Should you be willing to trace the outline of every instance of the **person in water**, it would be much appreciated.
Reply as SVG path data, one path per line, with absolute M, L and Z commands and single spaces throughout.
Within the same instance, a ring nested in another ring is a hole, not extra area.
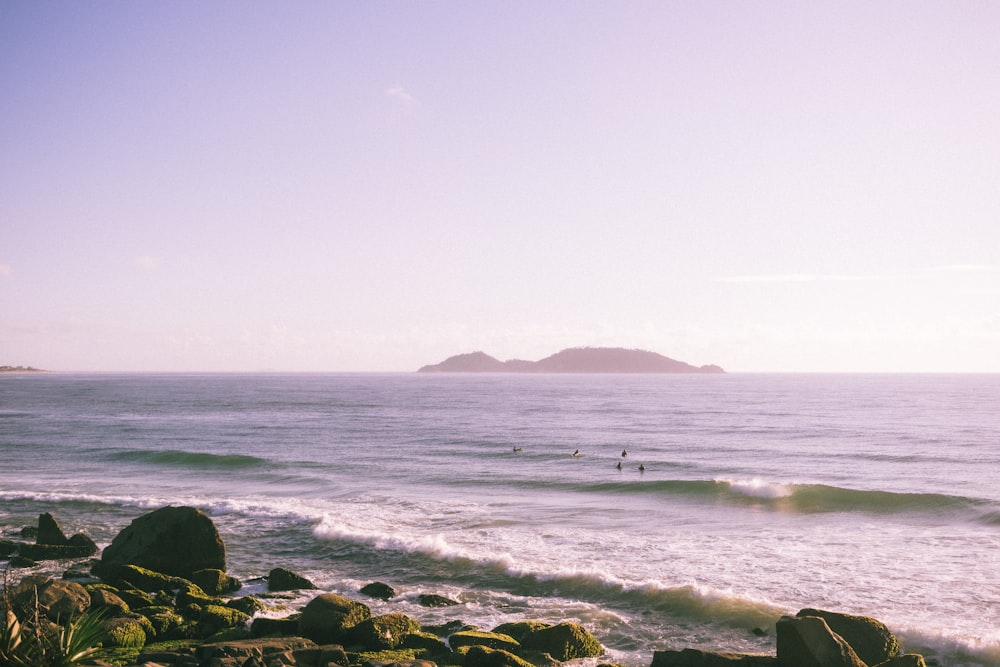
M 616 466 L 617 469 L 620 470 L 622 469 L 622 465 L 620 461 L 619 461 Z
M 627 452 L 624 448 L 621 454 L 622 457 L 627 457 Z
M 581 455 L 579 450 L 577 448 L 572 455 L 572 456 L 577 457 Z

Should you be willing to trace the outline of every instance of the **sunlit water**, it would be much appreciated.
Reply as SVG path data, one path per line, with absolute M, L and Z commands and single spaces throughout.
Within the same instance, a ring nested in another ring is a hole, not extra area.
M 653 650 L 685 647 L 774 653 L 774 621 L 809 606 L 874 616 L 888 623 L 908 649 L 947 665 L 1000 665 L 1000 376 L 892 375 L 91 375 L 0 375 L 0 530 L 10 533 L 51 511 L 68 532 L 85 531 L 103 546 L 135 517 L 160 505 L 194 504 L 213 516 L 227 545 L 230 573 L 249 581 L 278 565 L 297 570 L 325 589 L 363 600 L 377 613 L 400 610 L 427 624 L 458 618 L 488 629 L 509 619 L 580 620 L 608 649 L 610 659 L 633 667 L 649 665 Z M 377 579 L 395 587 L 402 595 L 386 604 L 359 597 L 359 586 Z M 415 603 L 425 591 L 456 598 L 462 605 L 433 611 Z

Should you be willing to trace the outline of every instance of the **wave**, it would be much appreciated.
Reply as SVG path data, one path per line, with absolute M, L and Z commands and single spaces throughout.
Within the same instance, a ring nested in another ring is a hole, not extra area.
M 425 574 L 432 572 L 448 582 L 467 582 L 502 590 L 519 596 L 555 598 L 593 603 L 605 607 L 646 614 L 658 613 L 678 620 L 719 623 L 736 628 L 770 627 L 787 611 L 765 601 L 754 600 L 692 583 L 675 585 L 652 581 L 633 582 L 607 573 L 571 568 L 548 572 L 525 569 L 515 565 L 515 560 L 509 553 L 483 558 L 452 545 L 441 535 L 417 536 L 346 527 L 325 518 L 312 531 L 317 538 L 334 542 L 343 542 L 383 552 L 379 561 L 381 567 L 388 568 L 390 559 L 412 557 L 422 561 L 412 568 Z
M 105 458 L 110 461 L 140 463 L 156 465 L 183 467 L 199 469 L 245 469 L 274 464 L 273 462 L 258 457 L 239 454 L 215 454 L 204 452 L 195 452 L 180 450 L 116 450 L 106 454 Z
M 822 484 L 809 484 L 771 481 L 758 478 L 737 479 L 719 478 L 712 480 L 665 480 L 637 483 L 621 482 L 575 485 L 574 490 L 588 492 L 686 497 L 693 500 L 738 506 L 769 509 L 777 512 L 803 514 L 846 512 L 860 512 L 874 514 L 920 513 L 950 516 L 965 515 L 968 520 L 994 525 L 1000 521 L 1000 510 L 995 503 L 981 499 L 937 493 L 921 493 L 855 489 Z M 549 486 L 545 483 L 530 482 L 531 486 Z

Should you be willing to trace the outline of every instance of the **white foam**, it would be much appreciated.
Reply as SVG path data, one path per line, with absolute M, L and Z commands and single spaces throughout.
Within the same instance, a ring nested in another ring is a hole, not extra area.
M 717 479 L 714 481 L 726 484 L 731 491 L 738 494 L 753 497 L 767 499 L 776 499 L 790 496 L 793 492 L 793 488 L 791 485 L 763 480 L 755 477 L 751 479 L 742 480 Z

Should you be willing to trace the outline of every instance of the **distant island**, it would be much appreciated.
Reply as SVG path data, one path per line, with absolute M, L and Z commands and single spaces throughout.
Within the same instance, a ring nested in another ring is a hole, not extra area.
M 566 349 L 538 361 L 516 360 L 501 361 L 480 351 L 453 356 L 440 363 L 421 367 L 418 372 L 424 373 L 439 372 L 462 373 L 725 373 L 721 367 L 714 365 L 696 366 L 649 351 L 634 349 L 594 347 L 583 347 Z
M 5 365 L 0 367 L 0 374 L 5 372 L 10 373 L 39 372 L 45 372 L 41 369 L 36 368 L 29 366 L 15 366 Z

